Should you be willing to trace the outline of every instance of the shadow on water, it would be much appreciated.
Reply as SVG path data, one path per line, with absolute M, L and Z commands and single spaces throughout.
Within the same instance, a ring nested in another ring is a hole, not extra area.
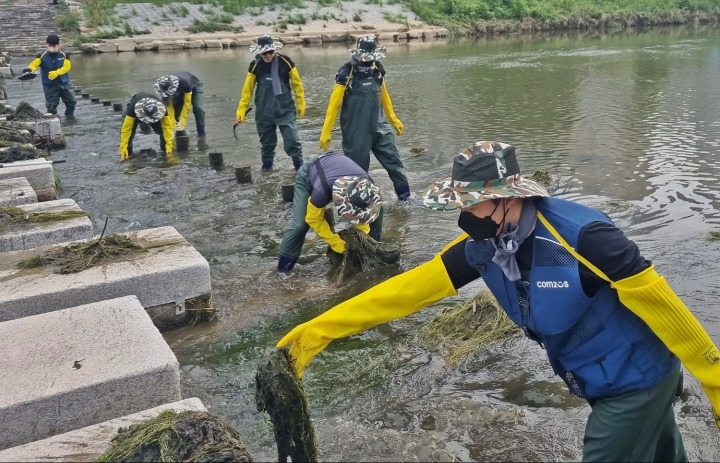
M 657 266 L 715 339 L 720 341 L 720 316 L 717 310 L 719 245 L 703 239 L 718 223 L 720 172 L 715 159 L 720 145 L 720 33 L 715 29 L 674 29 L 615 34 L 557 35 L 388 45 L 387 83 L 396 111 L 407 131 L 397 142 L 415 196 L 421 196 L 432 181 L 449 176 L 454 153 L 478 139 L 498 139 L 515 144 L 525 172 L 548 171 L 554 176 L 553 194 L 605 209 Z M 204 80 L 208 136 L 198 140 L 189 116 L 190 149 L 169 163 L 163 154 L 119 163 L 118 147 L 121 114 L 80 99 L 75 122 L 63 121 L 69 147 L 52 155 L 68 161 L 58 166 L 66 196 L 90 213 L 97 231 L 109 217 L 108 233 L 172 225 L 210 262 L 214 302 L 223 313 L 221 320 L 165 334 L 181 365 L 184 397 L 198 396 L 212 412 L 232 420 L 258 461 L 276 459 L 270 423 L 255 411 L 253 373 L 258 362 L 289 329 L 388 277 L 424 262 L 459 234 L 456 215 L 388 201 L 383 238 L 401 246 L 402 262 L 384 272 L 357 276 L 337 287 L 330 284 L 324 243 L 310 233 L 296 270 L 289 277 L 275 273 L 277 251 L 290 215 L 290 204 L 282 202 L 281 187 L 295 177 L 290 160 L 279 147 L 273 172 L 260 173 L 258 136 L 252 123 L 239 127 L 236 141 L 231 127 L 250 53 L 240 50 L 76 56 L 71 73 L 74 83 L 87 92 L 124 104 L 136 91 L 151 91 L 155 76 L 186 69 Z M 446 302 L 332 345 L 315 359 L 305 375 L 323 460 L 390 461 L 578 460 L 581 455 L 583 427 L 589 408 L 582 400 L 571 397 L 549 368 L 542 349 L 524 339 L 494 346 L 452 369 L 418 342 L 414 333 L 441 308 L 474 295 L 483 285 L 474 283 Z M 347 58 L 347 46 L 323 48 L 284 48 L 297 64 L 304 82 L 308 109 L 299 127 L 306 158 L 319 153 L 317 144 L 335 71 Z M 720 446 L 702 390 L 690 379 L 686 395 L 675 409 L 692 460 L 720 461 Z M 23 86 L 12 80 L 6 82 L 11 105 L 23 100 L 43 108 L 41 85 Z M 393 191 L 385 170 L 373 159 L 370 172 L 385 192 Z M 157 134 L 137 135 L 134 149 L 160 149 Z M 253 184 L 237 184 L 233 167 L 251 166 Z M 222 151 L 225 162 L 219 169 L 209 167 L 210 151 Z M 341 134 L 336 130 L 333 143 L 339 147 Z

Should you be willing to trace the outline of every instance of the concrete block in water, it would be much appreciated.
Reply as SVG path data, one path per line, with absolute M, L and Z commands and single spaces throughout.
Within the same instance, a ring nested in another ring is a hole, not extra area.
M 0 323 L 0 367 L 3 377 L 0 387 L 0 449 L 9 448 L 158 406 L 181 399 L 179 367 L 175 356 L 135 296 L 130 296 Z
M 27 127 L 35 131 L 34 137 L 46 142 L 49 143 L 51 148 L 62 148 L 66 146 L 65 138 L 61 126 L 60 121 L 56 116 L 51 118 L 34 121 L 29 121 L 23 122 Z
M 161 227 L 122 234 L 134 239 L 144 250 L 90 267 L 78 273 L 58 274 L 53 267 L 42 267 L 26 270 L 19 269 L 17 265 L 22 260 L 60 249 L 63 245 L 46 246 L 33 249 L 0 254 L 0 277 L 3 289 L 0 293 L 0 322 L 129 295 L 136 295 L 145 308 L 174 303 L 180 293 L 185 300 L 210 294 L 211 290 L 209 263 L 172 227 Z
M 0 252 L 4 252 L 29 249 L 42 246 L 71 241 L 89 239 L 93 237 L 93 228 L 92 223 L 88 217 L 78 217 L 64 220 L 39 223 L 33 223 L 11 224 L 0 230 Z M 28 212 L 50 212 L 79 211 L 83 210 L 71 199 L 62 199 L 60 200 L 17 206 Z
M 94 461 L 110 447 L 111 440 L 117 434 L 117 430 L 157 416 L 163 411 L 172 410 L 179 413 L 185 411 L 207 411 L 199 398 L 190 398 L 156 407 L 143 411 L 64 433 L 51 437 L 0 451 L 0 462 L 56 462 L 60 461 L 89 462 Z
M 45 201 L 59 199 L 55 187 L 55 181 L 54 170 L 51 163 L 38 164 L 41 160 L 34 159 L 32 160 L 16 161 L 12 163 L 12 167 L 5 163 L 5 167 L 0 168 L 0 180 L 10 178 L 25 177 L 30 185 L 35 191 L 38 201 Z
M 18 206 L 24 204 L 37 203 L 37 195 L 25 177 L 20 177 L 18 178 L 11 178 L 0 180 L 0 206 Z

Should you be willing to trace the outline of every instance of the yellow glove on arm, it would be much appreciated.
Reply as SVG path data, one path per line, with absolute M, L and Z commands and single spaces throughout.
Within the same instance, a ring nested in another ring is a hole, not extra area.
M 369 234 L 370 230 L 370 224 L 358 224 L 353 227 L 365 234 Z
M 296 67 L 292 67 L 292 68 L 289 74 L 290 80 L 291 85 L 295 93 L 296 97 L 296 103 L 297 115 L 298 119 L 302 119 L 304 116 L 306 108 L 306 103 L 304 95 L 304 91 L 301 79 Z
M 174 119 L 172 119 L 166 115 L 161 120 L 161 127 L 165 144 L 165 150 L 166 154 L 170 154 L 173 152 L 174 144 Z
M 191 105 L 192 94 L 193 93 L 189 92 L 184 94 L 183 105 L 181 112 L 179 121 L 183 129 L 187 124 L 187 120 L 189 112 Z
M 337 114 L 341 106 L 345 91 L 345 86 L 337 83 L 334 86 L 328 105 L 324 122 L 320 138 L 320 146 L 321 150 L 326 151 L 331 147 L 331 132 L 334 126 Z
M 644 321 L 672 352 L 678 357 L 691 373 L 699 380 L 711 403 L 716 424 L 720 427 L 720 353 L 703 327 L 660 275 L 651 267 L 638 274 L 613 283 L 612 286 L 617 290 L 620 301 L 629 309 Z
M 127 159 L 129 155 L 128 151 L 128 147 L 131 137 L 132 133 L 132 129 L 135 122 L 135 118 L 129 116 L 125 116 L 123 123 L 121 127 L 120 155 L 121 161 Z
M 385 113 L 391 124 L 395 130 L 397 135 L 402 135 L 404 132 L 404 127 L 401 121 L 397 117 L 394 112 L 393 104 L 391 100 L 384 80 L 381 87 L 381 103 L 383 107 Z
M 289 352 L 298 378 L 302 377 L 304 370 L 314 356 L 324 349 L 333 340 L 353 335 L 380 324 L 409 315 L 448 296 L 457 294 L 444 266 L 440 253 L 428 262 L 379 284 L 355 297 L 338 305 L 315 318 L 296 327 L 277 343 L 278 348 L 291 344 Z
M 307 224 L 322 238 L 330 245 L 331 249 L 337 253 L 343 254 L 346 249 L 346 242 L 337 234 L 332 232 L 329 225 L 324 217 L 324 208 L 319 208 L 313 205 L 310 198 L 308 198 L 306 217 L 305 218 Z
M 48 78 L 51 80 L 53 80 L 57 78 L 58 76 L 58 72 L 56 71 L 49 71 L 48 74 Z
M 241 98 L 236 112 L 236 119 L 242 123 L 244 123 L 246 120 L 247 109 L 250 103 L 256 82 L 256 76 L 252 73 L 248 73 L 245 80 L 241 94 Z

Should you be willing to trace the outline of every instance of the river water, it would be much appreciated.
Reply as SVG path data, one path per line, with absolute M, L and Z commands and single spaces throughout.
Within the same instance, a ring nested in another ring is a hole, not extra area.
M 707 239 L 708 232 L 718 230 L 720 169 L 720 32 L 716 29 L 672 29 L 625 33 L 595 33 L 388 45 L 387 80 L 394 106 L 407 131 L 398 141 L 414 194 L 420 196 L 430 182 L 449 175 L 456 151 L 482 138 L 515 144 L 524 172 L 547 171 L 554 175 L 553 194 L 604 209 L 639 245 L 715 339 L 720 343 L 720 311 L 717 307 L 720 245 Z M 52 155 L 68 161 L 58 165 L 64 193 L 91 214 L 98 233 L 108 218 L 108 233 L 172 225 L 210 261 L 215 305 L 223 311 L 221 320 L 164 334 L 181 363 L 184 397 L 199 396 L 211 412 L 231 420 L 257 460 L 276 460 L 271 423 L 255 411 L 253 373 L 258 362 L 289 329 L 387 277 L 428 260 L 459 233 L 456 213 L 437 213 L 416 204 L 408 206 L 389 200 L 383 239 L 400 244 L 403 261 L 393 269 L 355 277 L 339 286 L 330 283 L 324 245 L 310 233 L 299 264 L 289 278 L 275 274 L 276 255 L 291 207 L 281 199 L 281 185 L 293 181 L 291 160 L 279 149 L 274 172 L 260 174 L 259 143 L 252 124 L 238 128 L 238 142 L 232 132 L 235 111 L 250 56 L 247 49 L 134 54 L 129 53 L 74 57 L 71 75 L 75 84 L 93 95 L 124 104 L 135 91 L 151 91 L 155 76 L 182 69 L 197 74 L 205 84 L 208 137 L 204 143 L 191 136 L 191 148 L 174 166 L 153 157 L 120 164 L 117 150 L 121 116 L 107 107 L 80 100 L 75 123 L 65 123 L 68 148 Z M 566 392 L 563 383 L 554 376 L 540 347 L 523 339 L 493 346 L 456 367 L 448 367 L 440 356 L 423 348 L 415 332 L 442 308 L 473 296 L 482 286 L 478 283 L 462 289 L 458 296 L 406 318 L 334 343 L 314 360 L 305 377 L 323 461 L 394 461 L 577 460 L 581 457 L 582 434 L 589 407 Z M 309 109 L 299 127 L 306 157 L 317 154 L 319 134 L 336 70 L 347 58 L 347 46 L 284 49 L 297 63 L 304 85 Z M 720 435 L 712 423 L 707 401 L 695 380 L 686 380 L 686 394 L 675 407 L 691 460 L 720 461 Z M 43 109 L 41 85 L 7 81 L 12 105 L 25 100 Z M 240 186 L 234 179 L 234 166 L 252 166 L 255 182 Z M 370 172 L 386 191 L 393 191 L 384 170 L 374 161 Z M 223 151 L 226 167 L 214 170 L 208 164 L 209 151 Z M 155 134 L 136 137 L 136 148 L 159 148 Z M 425 148 L 423 155 L 411 156 L 412 148 Z M 25 64 L 16 58 L 16 71 Z

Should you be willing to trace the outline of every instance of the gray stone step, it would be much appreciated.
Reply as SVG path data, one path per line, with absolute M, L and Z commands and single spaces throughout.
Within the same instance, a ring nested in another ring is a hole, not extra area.
M 209 264 L 173 227 L 162 227 L 123 234 L 138 242 L 146 250 L 126 257 L 92 266 L 78 273 L 58 274 L 52 266 L 21 270 L 17 264 L 22 260 L 38 256 L 48 251 L 61 249 L 62 244 L 0 254 L 0 322 L 128 295 L 137 295 L 143 307 L 148 308 L 176 302 L 177 298 L 188 299 L 210 294 L 211 290 Z
M 177 412 L 190 411 L 207 411 L 199 398 L 191 398 L 172 403 L 163 405 L 139 412 L 44 439 L 8 449 L 0 452 L 0 463 L 21 462 L 91 462 L 109 448 L 111 440 L 117 433 L 118 428 L 125 427 L 156 416 L 165 410 L 173 410 Z
M 33 203 L 37 203 L 37 195 L 30 185 L 26 178 L 22 177 L 17 178 L 0 179 L 0 206 L 16 206 Z
M 46 201 L 58 199 L 55 182 L 54 170 L 51 163 L 38 158 L 38 160 L 15 161 L 10 165 L 4 163 L 4 167 L 0 168 L 0 179 L 7 179 L 12 178 L 25 177 L 35 192 L 39 201 Z
M 30 249 L 37 247 L 72 241 L 83 240 L 92 238 L 94 233 L 92 223 L 88 217 L 79 217 L 58 221 L 39 223 L 25 223 L 5 226 L 0 232 L 0 252 L 5 252 Z M 48 212 L 83 211 L 73 199 L 62 199 L 55 201 L 49 201 L 41 203 L 22 205 L 18 207 L 28 212 Z M 2 189 L 0 185 L 0 198 Z
M 3 376 L 0 382 L 0 449 L 6 449 L 175 401 L 181 399 L 179 367 L 175 356 L 135 296 L 129 296 L 0 323 L 0 370 Z

